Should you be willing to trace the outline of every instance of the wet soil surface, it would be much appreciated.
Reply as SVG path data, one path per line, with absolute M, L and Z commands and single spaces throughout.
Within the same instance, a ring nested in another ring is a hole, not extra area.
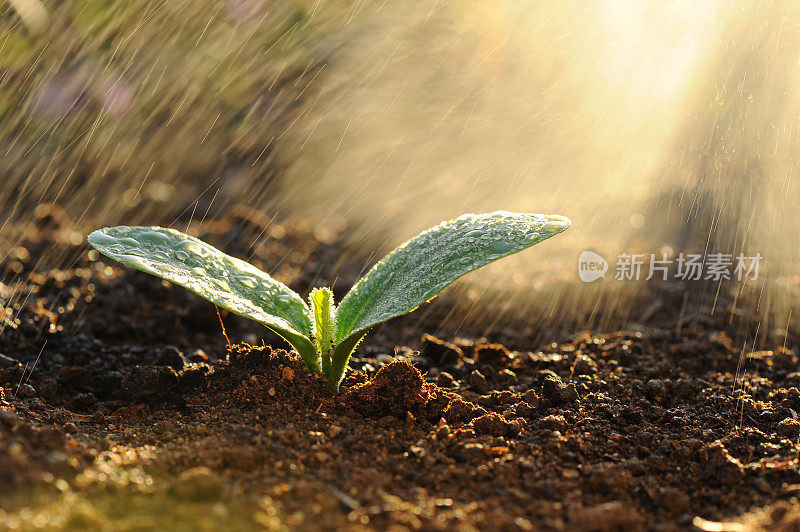
M 339 395 L 332 394 L 278 338 L 254 323 L 223 312 L 222 319 L 234 345 L 228 347 L 213 306 L 185 290 L 99 257 L 56 220 L 42 220 L 38 226 L 20 226 L 3 244 L 8 253 L 0 263 L 5 319 L 0 339 L 0 523 L 12 528 L 215 529 L 244 530 L 264 528 L 329 529 L 636 530 L 790 528 L 800 526 L 797 503 L 800 424 L 800 383 L 796 337 L 762 352 L 745 349 L 728 327 L 725 296 L 718 298 L 715 313 L 673 291 L 652 289 L 662 303 L 644 325 L 609 331 L 563 331 L 541 346 L 507 331 L 492 340 L 447 335 L 441 317 L 451 315 L 447 296 L 427 306 L 425 320 L 400 318 L 372 333 L 360 347 Z M 363 263 L 341 263 L 335 239 L 328 243 L 309 227 L 272 224 L 266 238 L 258 223 L 236 219 L 204 223 L 199 236 L 264 268 L 303 294 L 337 263 L 337 297 L 358 277 Z

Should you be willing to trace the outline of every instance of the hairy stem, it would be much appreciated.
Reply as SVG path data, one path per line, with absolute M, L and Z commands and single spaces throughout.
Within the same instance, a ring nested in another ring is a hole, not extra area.
M 324 287 L 314 289 L 309 296 L 309 300 L 313 318 L 313 327 L 314 343 L 320 360 L 323 373 L 327 376 L 330 382 L 331 362 L 331 355 L 335 347 L 334 338 L 336 327 L 336 309 L 334 303 L 332 290 Z

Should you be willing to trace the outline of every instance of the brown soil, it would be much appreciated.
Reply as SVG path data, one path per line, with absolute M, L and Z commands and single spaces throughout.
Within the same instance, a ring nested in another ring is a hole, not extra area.
M 0 264 L 1 294 L 10 310 L 0 337 L 0 524 L 19 528 L 216 529 L 294 528 L 299 529 L 524 529 L 632 530 L 791 528 L 800 526 L 798 456 L 800 389 L 796 338 L 788 337 L 787 346 L 750 354 L 727 325 L 726 300 L 719 298 L 715 314 L 689 297 L 680 325 L 677 321 L 685 294 L 652 288 L 664 302 L 647 325 L 619 331 L 568 332 L 541 346 L 507 332 L 495 343 L 431 332 L 456 330 L 440 320 L 450 308 L 447 297 L 428 306 L 426 320 L 399 318 L 369 336 L 360 347 L 338 397 L 275 337 L 253 322 L 222 313 L 229 337 L 240 344 L 228 349 L 213 306 L 184 290 L 95 256 L 55 221 L 55 227 L 18 227 Z M 200 236 L 259 265 L 279 265 L 272 273 L 304 293 L 339 257 L 336 244 L 319 243 L 310 228 L 288 226 L 254 250 L 245 245 L 261 230 L 240 221 L 206 222 Z M 361 263 L 340 267 L 337 296 L 359 275 Z

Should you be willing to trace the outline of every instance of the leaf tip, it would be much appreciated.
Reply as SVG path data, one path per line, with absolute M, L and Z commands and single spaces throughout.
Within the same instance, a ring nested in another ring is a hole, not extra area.
M 104 228 L 93 231 L 87 237 L 88 243 L 95 248 L 102 250 L 103 246 L 111 243 L 117 240 L 112 237 L 107 232 L 108 228 Z
M 565 216 L 559 215 L 548 215 L 547 218 L 548 221 L 542 226 L 541 230 L 550 235 L 554 235 L 562 232 L 571 226 L 571 220 Z

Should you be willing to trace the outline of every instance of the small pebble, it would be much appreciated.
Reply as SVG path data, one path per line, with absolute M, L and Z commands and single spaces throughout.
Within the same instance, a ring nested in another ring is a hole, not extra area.
M 450 436 L 451 432 L 450 426 L 446 423 L 444 419 L 441 419 L 435 433 L 437 439 L 441 440 L 445 439 Z
M 29 384 L 25 383 L 26 384 L 21 384 L 18 388 L 16 392 L 16 396 L 23 398 L 27 398 L 36 397 L 37 393 L 34 387 Z
M 459 421 L 466 422 L 486 412 L 484 409 L 470 402 L 464 400 L 460 398 L 455 398 L 450 404 L 445 411 L 445 416 L 447 420 L 452 422 Z
M 505 418 L 496 413 L 487 413 L 473 420 L 473 426 L 476 433 L 481 434 L 486 434 L 494 436 L 504 436 L 509 430 L 509 424 Z
M 158 365 L 171 367 L 176 370 L 181 371 L 184 367 L 185 361 L 181 352 L 174 346 L 167 346 L 162 351 L 157 360 Z
M 457 383 L 454 377 L 450 373 L 446 372 L 442 372 L 438 374 L 436 382 L 439 387 L 446 388 L 452 388 L 457 387 Z
M 97 400 L 95 396 L 90 392 L 86 393 L 78 393 L 70 399 L 69 403 L 72 408 L 78 410 L 86 410 L 91 409 L 97 404 Z
M 498 377 L 500 381 L 507 386 L 512 386 L 518 384 L 518 378 L 516 374 L 512 371 L 508 369 L 503 369 L 498 373 Z
M 482 344 L 475 347 L 474 356 L 475 361 L 484 364 L 488 364 L 494 366 L 500 366 L 508 363 L 509 357 L 509 352 L 507 348 L 500 344 Z
M 469 383 L 472 388 L 477 392 L 483 394 L 487 393 L 489 390 L 489 386 L 487 381 L 484 375 L 478 370 L 473 370 L 469 377 Z
M 198 363 L 203 363 L 208 362 L 209 358 L 203 350 L 198 349 L 188 356 L 188 358 L 191 362 Z
M 537 394 L 535 390 L 529 390 L 523 393 L 521 397 L 521 401 L 531 406 L 535 406 L 539 404 L 540 398 L 538 394 Z
M 786 418 L 779 423 L 776 428 L 776 433 L 779 435 L 788 437 L 793 438 L 800 436 L 800 422 L 790 418 Z
M 651 379 L 646 384 L 646 394 L 648 398 L 658 403 L 663 403 L 667 399 L 668 395 L 667 385 L 663 379 Z
M 553 404 L 557 405 L 577 401 L 579 397 L 574 383 L 564 384 L 558 376 L 554 375 L 547 375 L 543 381 L 542 390 L 542 396 L 547 399 Z
M 290 367 L 287 366 L 283 368 L 282 373 L 282 377 L 284 380 L 293 381 L 295 375 L 294 370 Z
M 442 365 L 443 364 L 455 364 L 464 357 L 463 351 L 457 346 L 449 342 L 447 342 L 428 334 L 424 334 L 421 338 L 421 355 L 427 358 L 434 364 Z
M 792 349 L 780 348 L 775 351 L 773 358 L 773 364 L 775 368 L 790 371 L 796 369 L 798 365 L 798 357 Z
M 573 366 L 575 374 L 582 375 L 591 375 L 597 371 L 597 364 L 589 357 L 583 354 L 580 354 L 576 356 Z
M 567 430 L 568 424 L 563 415 L 549 415 L 542 418 L 539 422 L 540 427 L 544 429 L 562 431 Z

